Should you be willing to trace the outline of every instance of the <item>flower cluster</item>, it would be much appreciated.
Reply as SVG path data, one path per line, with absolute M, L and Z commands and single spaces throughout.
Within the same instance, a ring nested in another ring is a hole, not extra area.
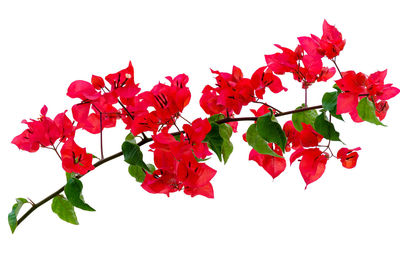
M 194 120 L 193 125 L 184 124 L 184 129 L 186 136 L 182 133 L 177 140 L 171 134 L 163 132 L 153 136 L 154 143 L 150 146 L 154 152 L 154 161 L 157 168 L 151 175 L 147 171 L 142 187 L 150 193 L 166 193 L 169 197 L 169 193 L 181 190 L 183 188 L 185 193 L 192 196 L 201 195 L 210 198 L 214 197 L 213 189 L 210 181 L 216 173 L 216 171 L 198 159 L 203 159 L 212 154 L 208 149 L 207 144 L 202 142 L 207 134 L 211 130 L 211 126 L 207 119 L 199 119 Z
M 359 148 L 340 148 L 335 156 L 331 148 L 331 141 L 342 142 L 331 120 L 332 116 L 343 121 L 342 114 L 348 113 L 355 122 L 367 121 L 377 124 L 385 117 L 389 106 L 387 101 L 397 95 L 400 90 L 385 82 L 387 71 L 378 71 L 368 76 L 354 71 L 341 72 L 335 60 L 347 43 L 336 28 L 324 21 L 321 38 L 314 35 L 298 37 L 298 46 L 294 50 L 275 44 L 282 52 L 265 55 L 266 65 L 257 68 L 249 78 L 244 77 L 241 68 L 233 66 L 231 73 L 213 70 L 217 84 L 203 87 L 200 105 L 209 118 L 198 118 L 191 122 L 182 117 L 182 113 L 191 100 L 191 93 L 187 85 L 190 78 L 184 74 L 166 78 L 168 83 L 158 83 L 151 90 L 143 91 L 135 81 L 134 69 L 130 61 L 127 68 L 103 77 L 92 75 L 90 82 L 82 80 L 73 81 L 67 90 L 67 97 L 80 100 L 71 108 L 73 122 L 67 116 L 66 111 L 57 115 L 54 120 L 46 116 L 48 107 L 42 107 L 40 119 L 22 122 L 29 127 L 11 142 L 27 152 L 36 152 L 40 147 L 55 150 L 62 161 L 62 166 L 67 173 L 82 175 L 95 168 L 93 156 L 75 142 L 75 132 L 81 129 L 93 134 L 99 134 L 102 143 L 102 130 L 116 126 L 118 120 L 122 121 L 129 133 L 131 147 L 123 149 L 124 160 L 131 165 L 130 173 L 141 183 L 142 188 L 151 193 L 162 193 L 168 195 L 173 192 L 182 190 L 190 196 L 202 195 L 211 198 L 215 196 L 210 181 L 217 172 L 205 163 L 213 151 L 226 163 L 234 148 L 230 140 L 232 132 L 237 132 L 238 121 L 254 121 L 243 138 L 252 147 L 248 159 L 254 161 L 275 179 L 286 169 L 285 153 L 293 151 L 289 159 L 291 165 L 298 159 L 300 172 L 307 186 L 321 177 L 325 170 L 328 160 L 333 157 L 339 160 L 343 167 L 350 169 L 356 166 Z M 279 78 L 284 74 L 290 74 L 305 90 L 305 103 L 293 111 L 283 112 L 266 103 L 265 98 L 268 92 L 277 93 L 289 91 Z M 336 92 L 326 92 L 322 100 L 322 106 L 307 107 L 307 89 L 315 82 L 327 81 L 334 77 L 337 71 L 341 77 L 335 81 Z M 150 149 L 154 156 L 154 171 L 148 168 L 138 147 L 152 141 Z M 258 109 L 251 109 L 255 117 L 236 118 L 249 103 L 262 104 Z M 276 117 L 290 114 L 292 118 L 281 127 Z M 187 122 L 180 128 L 176 122 L 181 118 Z M 324 66 L 325 59 L 335 67 Z M 101 143 L 101 159 L 105 158 Z M 315 110 L 322 107 L 320 114 Z M 142 140 L 136 144 L 137 137 Z

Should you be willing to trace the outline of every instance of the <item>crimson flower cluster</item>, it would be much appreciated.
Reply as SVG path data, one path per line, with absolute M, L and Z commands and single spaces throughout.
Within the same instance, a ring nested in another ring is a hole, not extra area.
M 252 148 L 248 158 L 260 166 L 274 179 L 286 169 L 285 153 L 291 152 L 289 159 L 291 165 L 298 160 L 300 172 L 307 186 L 321 177 L 325 170 L 327 162 L 333 157 L 340 161 L 343 167 L 350 169 L 356 166 L 359 148 L 340 148 L 335 156 L 331 148 L 331 141 L 341 141 L 331 121 L 331 116 L 343 120 L 341 115 L 348 113 L 354 122 L 368 121 L 380 124 L 376 119 L 383 120 L 389 108 L 387 101 L 397 95 L 400 90 L 384 81 L 388 70 L 374 72 L 371 76 L 353 71 L 340 72 L 336 60 L 346 43 L 338 29 L 324 21 L 321 38 L 314 35 L 298 37 L 298 46 L 292 49 L 276 44 L 281 52 L 265 55 L 265 64 L 257 68 L 249 78 L 244 77 L 241 68 L 233 66 L 231 73 L 214 70 L 216 84 L 203 87 L 200 105 L 209 118 L 198 118 L 191 122 L 182 117 L 182 113 L 191 100 L 191 93 L 187 85 L 189 80 L 188 75 L 180 74 L 174 77 L 166 77 L 167 83 L 158 83 L 150 91 L 143 91 L 135 81 L 134 69 L 130 61 L 127 68 L 103 77 L 93 75 L 90 81 L 79 80 L 72 82 L 67 91 L 67 96 L 78 100 L 71 110 L 73 121 L 67 117 L 65 110 L 53 119 L 47 117 L 47 106 L 42 107 L 40 119 L 22 122 L 29 127 L 13 139 L 12 143 L 22 150 L 35 153 L 40 147 L 54 150 L 58 155 L 66 172 L 81 176 L 94 169 L 93 156 L 75 142 L 75 135 L 78 130 L 100 135 L 101 141 L 104 128 L 116 127 L 118 119 L 122 121 L 132 138 L 141 138 L 140 144 L 130 141 L 131 145 L 138 147 L 151 141 L 150 150 L 153 154 L 155 169 L 151 170 L 142 160 L 142 154 L 134 146 L 132 153 L 124 153 L 125 159 L 132 166 L 133 175 L 141 184 L 142 188 L 149 192 L 167 194 L 182 190 L 190 196 L 200 195 L 210 198 L 215 197 L 211 181 L 217 172 L 205 163 L 213 151 L 226 162 L 233 149 L 230 139 L 232 132 L 237 132 L 238 120 L 255 120 L 243 138 Z M 289 73 L 305 90 L 305 103 L 294 111 L 282 112 L 266 103 L 265 98 L 269 92 L 275 93 L 288 92 L 279 76 Z M 326 82 L 335 76 L 336 72 L 341 75 L 335 82 L 336 92 L 325 93 L 321 106 L 307 108 L 307 90 L 316 82 Z M 258 109 L 252 109 L 254 117 L 241 119 L 237 117 L 245 106 L 252 103 L 262 104 Z M 280 126 L 275 117 L 292 114 L 292 119 Z M 180 118 L 186 121 L 182 128 L 178 127 L 177 122 Z M 102 145 L 100 159 L 104 159 Z M 320 114 L 314 109 L 322 108 Z M 332 63 L 331 67 L 323 64 Z

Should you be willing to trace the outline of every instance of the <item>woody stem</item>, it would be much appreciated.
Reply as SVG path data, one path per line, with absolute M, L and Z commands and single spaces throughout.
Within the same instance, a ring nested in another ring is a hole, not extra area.
M 63 192 L 65 185 L 64 185 L 53 193 L 43 199 L 37 203 L 32 206 L 27 212 L 20 217 L 17 222 L 17 227 L 32 213 L 41 206 Z M 258 117 L 245 117 L 233 118 L 227 117 L 216 122 L 219 123 L 226 123 L 238 121 L 256 121 Z M 291 111 L 284 112 L 274 115 L 277 117 L 305 111 L 322 108 L 322 105 L 318 105 L 311 107 L 305 107 L 300 109 L 296 109 Z M 117 158 L 123 155 L 123 151 L 120 151 L 93 164 L 95 168 L 99 167 L 99 166 Z M 144 138 L 136 145 L 141 146 L 153 141 L 153 138 Z M 170 134 L 174 136 L 182 133 L 181 131 L 172 133 Z M 75 178 L 79 179 L 86 175 L 87 173 L 82 175 L 79 175 Z M 55 152 L 59 155 L 57 151 Z M 55 150 L 54 146 L 53 147 Z

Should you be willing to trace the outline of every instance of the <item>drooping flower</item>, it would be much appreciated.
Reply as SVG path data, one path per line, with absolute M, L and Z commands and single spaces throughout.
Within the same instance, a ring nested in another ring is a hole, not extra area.
M 297 159 L 301 157 L 299 168 L 302 176 L 306 184 L 306 188 L 311 183 L 317 180 L 321 177 L 325 170 L 326 164 L 328 159 L 327 154 L 322 152 L 319 148 L 308 148 L 310 149 L 299 148 L 293 153 L 290 158 L 291 164 Z
M 249 160 L 253 160 L 254 161 L 260 166 L 274 179 L 277 177 L 285 170 L 286 166 L 286 161 L 284 158 L 271 156 L 272 155 L 267 155 L 258 153 L 256 150 L 252 149 L 249 155 Z M 270 143 L 269 142 L 269 147 L 277 154 L 281 156 L 283 155 L 282 150 L 276 144 Z
M 354 152 L 362 149 L 359 147 L 357 148 L 351 149 L 345 148 L 341 148 L 337 153 L 337 158 L 340 159 L 341 163 L 342 163 L 343 167 L 350 169 L 355 167 L 359 156 L 357 152 Z

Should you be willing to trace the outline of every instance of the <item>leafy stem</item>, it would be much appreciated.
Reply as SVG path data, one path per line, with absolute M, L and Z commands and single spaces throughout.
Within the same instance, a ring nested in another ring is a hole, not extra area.
M 34 203 L 30 209 L 17 220 L 17 226 L 21 224 L 28 216 L 41 206 L 63 192 L 65 187 L 65 185 L 57 190 L 40 201 L 36 203 Z M 242 117 L 234 118 L 228 117 L 215 122 L 220 124 L 239 121 L 256 121 L 258 117 Z M 318 106 L 306 107 L 285 112 L 281 112 L 275 115 L 277 117 L 305 111 L 322 108 L 322 105 L 316 105 Z M 121 151 L 102 159 L 92 165 L 96 168 L 102 165 L 123 155 L 123 151 Z M 154 140 L 152 138 L 144 137 L 141 141 L 137 143 L 138 146 L 142 146 Z M 171 135 L 178 135 L 182 133 L 181 131 L 177 132 L 171 133 Z M 86 175 L 88 173 L 81 175 L 77 175 L 76 178 L 79 179 Z M 53 145 L 54 150 L 56 150 L 54 147 Z

